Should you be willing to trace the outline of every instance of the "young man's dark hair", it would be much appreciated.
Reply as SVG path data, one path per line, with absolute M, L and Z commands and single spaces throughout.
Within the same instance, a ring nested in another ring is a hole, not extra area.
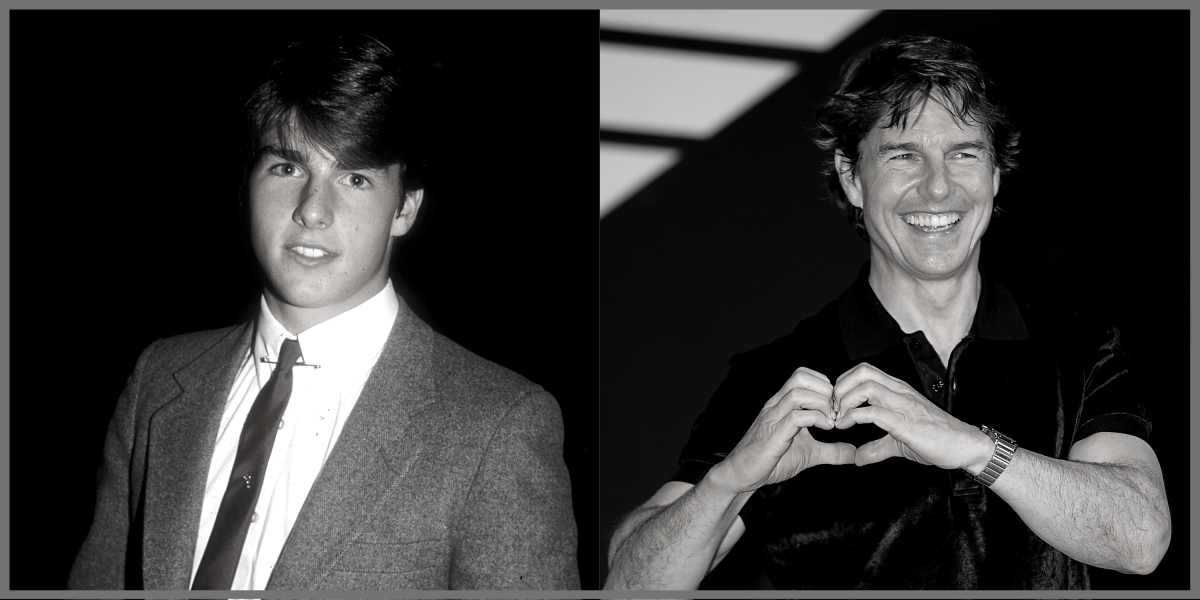
M 839 153 L 844 156 L 853 172 L 859 161 L 859 143 L 876 127 L 906 127 L 914 110 L 918 113 L 929 100 L 941 104 L 959 121 L 979 123 L 987 133 L 994 164 L 1003 176 L 1015 169 L 1019 134 L 1006 119 L 1006 110 L 995 96 L 995 87 L 980 67 L 969 48 L 937 37 L 905 36 L 892 40 L 883 40 L 862 52 L 843 66 L 839 85 L 816 115 L 818 131 L 814 141 L 827 154 L 822 170 L 833 201 L 865 240 L 868 236 L 861 209 L 852 205 L 842 188 L 834 156 Z
M 264 148 L 264 136 L 271 133 L 290 151 L 297 140 L 325 149 L 342 164 L 352 168 L 376 168 L 399 163 L 401 167 L 403 190 L 423 189 L 426 166 L 425 136 L 419 106 L 421 94 L 415 77 L 389 48 L 369 35 L 323 36 L 303 43 L 290 43 L 280 57 L 271 64 L 264 80 L 253 93 L 244 109 L 246 139 L 244 149 L 245 182 Z
M 557 402 L 543 388 L 439 335 L 420 319 L 396 292 L 388 273 L 395 239 L 410 232 L 423 200 L 421 145 L 411 101 L 418 96 L 391 50 L 367 35 L 315 39 L 289 45 L 247 105 L 247 161 L 244 190 L 251 244 L 263 277 L 259 311 L 249 323 L 155 341 L 143 352 L 118 403 L 108 431 L 98 485 L 95 519 L 71 571 L 72 588 L 221 589 L 577 589 L 576 531 L 563 452 L 563 426 Z

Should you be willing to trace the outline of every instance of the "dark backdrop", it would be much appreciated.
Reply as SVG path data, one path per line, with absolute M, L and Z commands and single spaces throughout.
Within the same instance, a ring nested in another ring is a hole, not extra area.
M 838 66 L 852 53 L 881 37 L 918 33 L 940 35 L 972 47 L 1010 101 L 1012 118 L 1023 132 L 1019 170 L 1003 179 L 997 201 L 1008 213 L 992 221 L 982 245 L 982 268 L 1019 293 L 1052 299 L 1116 325 L 1141 372 L 1145 404 L 1155 427 L 1150 441 L 1162 462 L 1173 520 L 1173 541 L 1157 572 L 1144 578 L 1091 569 L 1094 588 L 1187 588 L 1189 556 L 1188 230 L 1189 198 L 1189 17 L 1187 12 L 912 12 L 884 12 L 827 54 L 803 57 L 800 74 L 711 140 L 685 150 L 683 161 L 600 222 L 601 573 L 606 576 L 607 541 L 618 518 L 650 497 L 672 474 L 692 423 L 727 372 L 728 357 L 783 336 L 842 292 L 868 257 L 868 246 L 830 205 L 817 172 L 821 156 L 810 141 L 815 110 L 831 89 Z M 768 585 L 740 547 L 706 581 L 705 588 L 739 588 Z
M 430 178 L 416 227 L 402 242 L 392 268 L 394 281 L 410 303 L 433 327 L 476 353 L 545 386 L 560 402 L 566 426 L 565 458 L 571 472 L 583 587 L 596 587 L 596 380 L 592 332 L 594 205 L 585 202 L 595 189 L 591 112 L 577 109 L 595 103 L 594 13 L 484 12 L 11 12 L 12 348 L 11 459 L 11 584 L 14 589 L 63 589 L 69 566 L 91 522 L 95 476 L 107 423 L 138 354 L 155 338 L 237 323 L 257 307 L 257 272 L 237 209 L 239 109 L 272 55 L 298 36 L 341 30 L 370 33 L 410 60 L 429 78 L 430 122 L 437 134 Z

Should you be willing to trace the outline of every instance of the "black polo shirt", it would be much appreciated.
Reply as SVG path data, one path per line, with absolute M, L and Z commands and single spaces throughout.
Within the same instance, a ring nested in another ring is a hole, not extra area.
M 1017 300 L 1010 291 L 984 277 L 977 311 L 968 334 L 956 345 L 946 366 L 921 331 L 905 335 L 867 284 L 868 264 L 842 296 L 799 325 L 791 335 L 731 359 L 729 373 L 694 426 L 674 480 L 695 484 L 736 445 L 766 402 L 799 366 L 817 370 L 833 380 L 863 361 L 905 381 L 943 409 L 969 425 L 987 425 L 1015 439 L 1021 448 L 1057 459 L 1067 459 L 1072 444 L 1099 431 L 1126 433 L 1146 440 L 1150 431 L 1128 356 L 1120 348 L 1118 330 L 1099 325 L 1079 315 Z M 790 480 L 758 489 L 740 513 L 748 529 L 741 543 L 759 544 L 771 583 L 781 589 L 1088 589 L 1087 568 L 1041 541 L 1005 502 L 959 470 L 946 470 L 895 457 L 871 466 L 823 465 L 810 468 Z M 808 429 L 816 440 L 846 442 L 858 446 L 886 434 L 872 423 L 841 430 Z

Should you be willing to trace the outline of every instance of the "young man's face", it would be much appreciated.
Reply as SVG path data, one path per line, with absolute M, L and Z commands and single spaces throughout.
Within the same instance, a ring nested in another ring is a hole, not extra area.
M 346 169 L 321 149 L 296 140 L 297 154 L 287 153 L 271 134 L 264 141 L 265 149 L 248 180 L 252 246 L 266 278 L 265 297 L 272 314 L 294 335 L 354 307 L 381 291 L 386 284 L 393 237 L 405 234 L 412 226 L 421 201 L 421 190 L 409 193 L 401 208 L 400 168 L 398 164 L 382 169 Z

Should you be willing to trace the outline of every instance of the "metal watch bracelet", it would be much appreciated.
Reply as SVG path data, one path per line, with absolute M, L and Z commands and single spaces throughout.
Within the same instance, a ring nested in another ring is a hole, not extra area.
M 1011 462 L 1018 446 L 1015 440 L 983 424 L 980 429 L 994 441 L 995 447 L 993 454 L 989 462 L 979 474 L 972 476 L 974 480 L 985 487 L 990 487 Z

